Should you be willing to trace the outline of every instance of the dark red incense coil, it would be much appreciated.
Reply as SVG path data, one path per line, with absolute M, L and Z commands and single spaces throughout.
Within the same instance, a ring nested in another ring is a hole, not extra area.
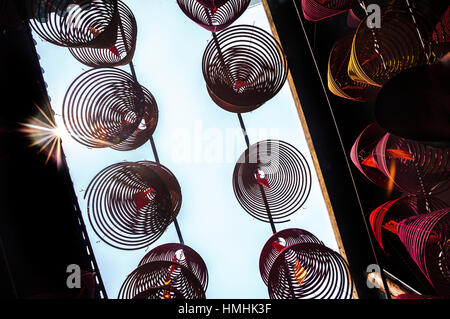
M 407 218 L 414 216 L 426 214 L 432 211 L 434 211 L 448 207 L 448 204 L 434 197 L 410 196 L 403 196 L 403 197 L 390 201 L 389 201 L 375 209 L 370 215 L 370 222 L 375 238 L 383 250 L 390 251 L 390 246 L 393 243 L 390 241 L 389 245 L 384 245 L 384 239 L 387 232 L 395 233 L 394 225 Z
M 299 243 L 290 246 L 281 250 L 271 267 L 268 280 L 268 288 L 270 299 L 351 299 L 353 291 L 353 283 L 347 262 L 339 254 L 320 243 Z
M 387 133 L 378 143 L 373 152 L 373 156 L 377 166 L 384 175 L 389 178 L 388 189 L 395 188 L 406 193 L 426 196 L 443 192 L 449 189 L 450 185 L 450 149 L 432 147 L 409 140 L 403 139 Z
M 264 246 L 261 253 L 259 265 L 261 276 L 266 285 L 268 285 L 269 275 L 273 264 L 277 258 L 280 253 L 279 249 L 286 249 L 291 246 L 296 244 L 303 243 L 311 243 L 324 244 L 312 234 L 305 230 L 292 228 L 294 229 L 287 229 L 280 231 L 269 238 L 269 239 Z
M 126 279 L 119 292 L 118 299 L 205 299 L 205 292 L 200 282 L 192 272 L 184 266 L 176 262 L 168 261 L 154 261 L 140 266 L 131 273 Z
M 386 188 L 390 180 L 381 172 L 376 163 L 373 156 L 373 151 L 377 144 L 386 133 L 386 131 L 380 127 L 376 122 L 367 126 L 361 134 L 357 138 L 350 152 L 350 156 L 353 163 L 366 178 L 375 184 L 381 187 Z
M 269 33 L 257 27 L 248 25 L 240 25 L 231 27 L 213 36 L 213 40 L 209 42 L 203 57 L 203 73 L 209 94 L 215 103 L 227 111 L 238 113 L 249 112 L 256 109 L 275 96 L 282 88 L 286 80 L 288 71 L 286 58 L 280 45 Z
M 157 247 L 153 249 L 143 257 L 139 264 L 139 266 L 156 261 L 167 261 L 176 262 L 190 270 L 200 282 L 205 292 L 208 284 L 208 273 L 206 265 L 204 261 L 198 253 L 191 248 L 185 245 L 176 243 L 169 243 Z
M 95 48 L 89 47 L 73 48 L 69 48 L 69 50 L 74 57 L 80 62 L 91 67 L 112 67 L 125 65 L 131 62 L 133 58 L 136 46 L 137 32 L 137 24 L 134 16 L 132 12 L 122 1 L 118 1 L 118 10 L 120 18 L 120 21 L 117 25 L 117 37 L 114 45 L 108 48 Z
M 146 161 L 138 162 L 123 162 L 112 165 L 102 170 L 91 182 L 86 191 L 89 221 L 96 234 L 109 245 L 119 249 L 132 250 L 144 248 L 156 241 L 177 216 L 181 206 L 182 199 L 180 186 L 174 175 L 165 167 L 157 163 Z
M 73 47 L 109 48 L 115 44 L 117 39 L 117 29 L 119 18 L 117 0 L 32 0 L 28 2 L 29 17 L 31 17 L 30 24 L 33 29 L 42 39 L 58 46 Z M 96 35 L 91 31 L 95 29 L 102 32 Z
M 348 67 L 353 39 L 353 35 L 349 35 L 338 40 L 333 47 L 329 56 L 328 69 L 328 86 L 331 92 L 341 97 L 352 100 L 362 102 L 375 101 L 379 88 L 375 86 L 362 82 L 357 82 L 351 79 L 348 75 Z
M 309 196 L 311 188 L 311 172 L 307 160 L 296 148 L 286 142 L 273 140 L 266 140 L 253 145 L 241 155 L 235 167 L 233 175 L 233 186 L 236 197 L 243 208 L 253 217 L 264 222 L 271 222 L 264 201 L 265 195 L 274 223 L 288 222 L 286 218 L 299 210 L 303 205 Z
M 450 297 L 450 208 L 446 209 L 437 211 L 424 215 L 417 216 L 406 219 L 400 222 L 397 229 L 399 237 L 411 256 L 425 276 L 435 289 L 439 296 Z
M 145 88 L 139 85 L 129 73 L 116 68 L 104 68 L 102 69 L 92 69 L 82 74 L 72 83 L 67 92 L 63 104 L 63 120 L 68 131 L 76 141 L 90 148 L 102 148 L 109 147 L 116 150 L 123 151 L 133 150 L 141 146 L 149 140 L 156 128 L 158 120 L 158 107 L 153 95 Z
M 301 0 L 302 10 L 305 18 L 309 21 L 317 21 L 328 18 L 341 13 L 358 5 L 358 1 L 354 0 Z
M 219 7 L 214 10 L 206 7 L 196 0 L 176 0 L 181 9 L 189 18 L 202 27 L 212 32 L 218 32 L 223 30 L 229 26 L 243 14 L 250 4 L 250 0 L 229 0 Z
M 441 46 L 436 44 L 432 39 L 436 26 L 442 13 L 442 8 L 435 8 L 424 2 L 414 2 L 410 9 L 406 3 L 398 3 L 394 6 L 382 10 L 381 28 L 369 28 L 365 18 L 359 25 L 354 37 L 348 72 L 350 77 L 357 82 L 365 82 L 372 85 L 381 86 L 397 74 L 409 68 L 436 62 L 445 53 Z

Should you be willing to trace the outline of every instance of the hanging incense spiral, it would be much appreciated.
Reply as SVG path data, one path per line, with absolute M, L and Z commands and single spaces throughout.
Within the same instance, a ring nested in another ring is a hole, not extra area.
M 122 1 L 118 1 L 119 22 L 117 25 L 117 35 L 115 43 L 110 48 L 95 48 L 91 47 L 69 48 L 69 50 L 74 57 L 80 62 L 91 67 L 112 67 L 126 65 L 132 61 L 136 47 L 137 31 L 137 24 L 134 16 L 132 12 Z M 90 27 L 89 30 L 95 37 L 101 35 L 103 31 Z
M 272 218 L 275 223 L 287 222 L 286 218 L 299 210 L 303 205 L 309 196 L 311 188 L 311 172 L 308 163 L 303 155 L 294 147 L 286 142 L 273 140 L 266 140 L 253 145 L 241 155 L 235 167 L 233 175 L 233 186 L 236 197 L 243 208 L 253 217 L 261 221 L 270 222 L 266 205 L 266 200 Z
M 130 74 L 119 69 L 109 68 L 93 69 L 82 74 L 72 83 L 67 92 L 63 104 L 63 118 L 65 126 L 72 137 L 78 142 L 90 148 L 102 148 L 109 147 L 116 150 L 123 151 L 133 150 L 141 146 L 149 140 L 156 128 L 158 117 L 158 109 L 155 99 L 147 89 L 139 85 Z
M 341 13 L 358 5 L 358 1 L 354 0 L 301 0 L 302 10 L 305 18 L 310 21 L 317 21 L 328 18 Z
M 203 73 L 209 93 L 214 102 L 225 110 L 236 113 L 245 113 L 256 109 L 275 96 L 282 88 L 286 80 L 288 71 L 286 58 L 279 43 L 269 33 L 255 26 L 240 25 L 231 27 L 214 36 L 207 46 L 203 58 Z
M 157 240 L 176 217 L 180 209 L 182 199 L 180 186 L 174 175 L 165 167 L 157 163 L 146 161 L 138 162 L 123 162 L 112 165 L 102 170 L 91 182 L 86 191 L 89 220 L 95 233 L 104 241 L 111 246 L 125 250 L 132 250 L 144 248 Z
M 117 0 L 31 0 L 28 4 L 29 15 L 31 19 L 30 24 L 32 28 L 42 39 L 58 46 L 72 47 L 110 48 L 116 43 L 117 37 L 117 31 L 119 16 Z M 89 31 L 94 29 L 102 32 L 97 35 L 91 31 Z
M 240 17 L 248 7 L 250 3 L 250 0 L 229 0 L 219 7 L 215 9 L 209 9 L 196 0 L 177 0 L 177 2 L 182 11 L 193 21 L 207 30 L 213 32 L 218 32 L 224 30 Z

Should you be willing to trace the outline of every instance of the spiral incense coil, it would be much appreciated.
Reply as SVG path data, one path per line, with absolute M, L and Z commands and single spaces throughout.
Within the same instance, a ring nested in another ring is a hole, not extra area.
M 69 48 L 69 50 L 74 57 L 80 62 L 91 67 L 114 67 L 129 64 L 133 58 L 136 46 L 137 30 L 137 24 L 134 16 L 132 12 L 122 1 L 118 1 L 118 8 L 120 19 L 120 21 L 117 25 L 117 37 L 114 45 L 108 48 L 95 48 L 89 47 L 73 48 Z
M 352 299 L 353 283 L 347 262 L 337 253 L 322 244 L 314 243 L 301 243 L 289 246 L 289 248 L 282 250 L 272 265 L 269 276 L 268 283 L 268 288 L 270 299 Z
M 291 246 L 296 244 L 305 243 L 312 243 L 323 244 L 319 239 L 309 232 L 305 230 L 301 229 L 296 229 L 287 229 L 280 231 L 269 238 L 269 239 L 264 246 L 261 253 L 259 265 L 261 276 L 266 285 L 268 285 L 269 275 L 273 264 L 279 255 L 281 249 L 287 249 Z
M 405 246 L 409 253 L 430 283 L 433 285 L 438 295 L 450 297 L 450 209 L 448 208 L 424 215 L 409 218 L 400 222 L 397 229 L 399 238 Z
M 117 0 L 30 0 L 28 6 L 31 27 L 42 39 L 56 45 L 66 47 L 73 47 L 109 48 L 115 44 L 117 39 L 117 30 L 119 19 Z
M 155 261 L 140 266 L 129 275 L 123 284 L 119 292 L 118 299 L 205 299 L 205 292 L 201 284 L 194 274 L 186 267 L 176 262 L 168 261 Z
M 198 253 L 186 245 L 174 243 L 169 243 L 157 247 L 153 249 L 143 257 L 139 264 L 139 266 L 156 261 L 167 261 L 176 262 L 190 270 L 200 282 L 205 292 L 208 284 L 208 273 L 206 265 L 204 261 Z
M 388 133 L 379 141 L 373 152 L 373 157 L 376 165 L 385 176 L 389 178 L 388 189 L 395 188 L 406 193 L 426 196 L 443 192 L 449 189 L 450 185 L 450 149 L 440 148 L 436 148 L 415 142 L 410 140 L 402 139 Z
M 374 123 L 367 126 L 361 134 L 357 138 L 351 150 L 350 155 L 352 162 L 363 175 L 369 180 L 378 186 L 386 188 L 389 182 L 389 180 L 380 170 L 375 162 L 373 155 L 373 151 L 377 144 L 386 133 L 378 124 Z
M 327 75 L 328 81 L 328 89 L 334 94 L 343 98 L 361 102 L 375 101 L 379 88 L 363 82 L 356 82 L 349 77 L 347 72 L 353 38 L 353 36 L 349 35 L 337 41 L 331 51 L 328 64 L 328 71 Z
M 104 69 L 92 69 L 80 75 L 70 86 L 63 101 L 63 118 L 65 126 L 72 137 L 78 142 L 90 148 L 102 148 L 109 147 L 116 150 L 123 151 L 133 150 L 141 146 L 149 140 L 156 128 L 158 117 L 158 109 L 156 101 L 150 92 L 136 82 L 130 74 L 119 69 L 106 68 Z
M 403 196 L 403 197 L 390 201 L 378 207 L 371 213 L 369 218 L 373 233 L 375 238 L 383 250 L 390 250 L 388 245 L 383 245 L 383 239 L 387 233 L 387 232 L 395 234 L 396 230 L 392 228 L 401 221 L 410 217 L 429 213 L 430 211 L 434 211 L 448 207 L 448 204 L 437 198 L 428 196 L 427 197 L 419 196 Z M 391 240 L 390 243 L 392 245 Z
M 317 21 L 328 18 L 341 13 L 358 5 L 358 1 L 354 0 L 302 0 L 302 10 L 305 18 L 309 21 Z
M 286 80 L 288 71 L 286 58 L 279 43 L 267 32 L 255 26 L 240 25 L 231 27 L 213 36 L 213 40 L 209 42 L 203 57 L 203 73 L 209 93 L 214 102 L 225 110 L 236 113 L 242 113 L 249 112 L 258 108 L 277 94 L 283 86 Z
M 436 62 L 443 54 L 442 50 L 433 50 L 432 35 L 435 28 L 435 24 L 439 19 L 434 19 L 428 15 L 429 11 L 416 1 L 413 10 L 414 20 L 408 7 L 400 9 L 398 7 L 382 12 L 381 28 L 369 28 L 365 18 L 360 24 L 354 36 L 348 69 L 349 77 L 355 81 L 382 87 L 384 83 L 405 69 Z
M 221 6 L 215 9 L 209 9 L 196 0 L 176 0 L 181 9 L 189 18 L 202 27 L 212 32 L 218 32 L 223 30 L 229 26 L 243 14 L 250 4 L 250 0 L 231 0 L 227 1 Z
M 96 234 L 109 245 L 116 248 L 126 250 L 132 250 L 144 248 L 156 241 L 176 217 L 180 209 L 182 199 L 180 186 L 174 175 L 165 167 L 157 163 L 146 161 L 138 162 L 123 162 L 112 165 L 102 170 L 91 182 L 86 191 L 89 221 Z
M 299 210 L 308 198 L 311 190 L 311 170 L 305 157 L 294 147 L 286 142 L 273 140 L 266 140 L 253 145 L 241 155 L 235 167 L 233 175 L 233 186 L 236 197 L 242 207 L 253 217 L 264 222 L 271 222 L 268 213 L 265 203 L 266 198 L 274 223 L 288 222 L 286 218 Z

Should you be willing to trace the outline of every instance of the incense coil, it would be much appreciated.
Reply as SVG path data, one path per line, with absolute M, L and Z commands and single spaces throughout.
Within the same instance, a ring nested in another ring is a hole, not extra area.
M 443 192 L 449 189 L 450 185 L 450 149 L 432 147 L 409 140 L 403 139 L 387 133 L 379 141 L 373 152 L 373 157 L 378 168 L 389 180 L 387 188 L 395 188 L 406 193 L 426 196 Z
M 40 37 L 46 41 L 59 46 L 68 47 L 78 47 L 109 48 L 116 42 L 117 36 L 117 29 L 119 18 L 117 0 L 33 0 L 28 2 L 28 13 L 31 19 L 30 24 L 32 28 Z M 90 28 L 100 30 L 101 34 L 95 36 L 90 30 Z
M 207 30 L 213 32 L 218 32 L 223 30 L 233 23 L 243 14 L 250 4 L 250 0 L 229 0 L 215 10 L 206 7 L 196 0 L 177 0 L 177 2 L 182 11 L 193 21 Z
M 403 196 L 403 197 L 387 202 L 373 210 L 369 218 L 371 226 L 374 236 L 381 248 L 385 251 L 390 251 L 390 246 L 394 243 L 389 239 L 389 245 L 382 245 L 386 239 L 387 230 L 383 232 L 383 226 L 384 226 L 391 221 L 398 223 L 403 220 L 414 216 L 427 214 L 427 213 L 448 207 L 448 204 L 437 198 L 428 196 L 427 197 L 419 196 Z M 392 236 L 388 238 L 391 239 Z
M 369 28 L 366 22 L 367 18 L 361 22 L 354 36 L 348 69 L 348 73 L 351 79 L 358 82 L 364 82 L 368 84 L 381 87 L 386 82 L 397 74 L 406 69 L 436 62 L 445 53 L 441 46 L 432 41 L 433 32 L 440 17 L 438 12 L 426 4 L 417 2 L 412 9 L 414 16 L 413 21 L 409 8 L 405 5 L 387 9 L 382 12 L 381 28 Z
M 312 243 L 323 244 L 316 236 L 309 232 L 305 230 L 292 228 L 293 229 L 286 229 L 278 232 L 269 238 L 269 239 L 264 246 L 261 252 L 260 257 L 259 267 L 261 276 L 265 284 L 268 285 L 270 271 L 274 262 L 278 257 L 280 253 L 274 246 L 273 243 L 281 239 L 286 243 L 284 249 L 288 249 L 292 245 L 303 243 Z
M 92 69 L 80 75 L 70 86 L 63 101 L 63 116 L 64 124 L 71 136 L 79 143 L 91 148 L 102 148 L 109 147 L 116 150 L 123 151 L 134 150 L 146 143 L 155 131 L 158 120 L 158 106 L 153 96 L 148 90 L 137 83 L 130 74 L 119 69 L 109 68 L 102 69 Z
M 89 221 L 95 233 L 110 246 L 125 250 L 134 250 L 144 248 L 156 241 L 177 216 L 181 206 L 182 199 L 180 186 L 174 175 L 165 167 L 157 163 L 146 161 L 138 162 L 124 162 L 111 165 L 99 172 L 90 183 L 86 191 L 88 214 Z
M 358 5 L 358 1 L 354 0 L 319 0 L 302 0 L 302 9 L 304 17 L 309 21 L 317 21 L 328 18 L 341 13 Z
M 341 255 L 321 244 L 315 243 L 301 243 L 292 245 L 280 253 L 272 265 L 269 276 L 268 283 L 268 288 L 270 299 L 352 299 L 353 285 L 348 264 Z
M 192 272 L 184 266 L 178 263 L 169 261 L 155 261 L 140 266 L 131 273 L 126 279 L 119 292 L 118 299 L 205 299 L 206 297 L 201 284 Z M 170 269 L 174 269 L 172 273 Z
M 109 48 L 94 48 L 90 47 L 74 48 L 69 48 L 70 53 L 80 62 L 88 66 L 97 68 L 102 67 L 112 67 L 125 65 L 129 64 L 132 60 L 135 52 L 137 35 L 137 24 L 134 16 L 132 12 L 122 1 L 118 1 L 118 9 L 120 22 L 117 25 L 117 37 L 114 45 Z
M 201 257 L 196 251 L 189 247 L 185 245 L 176 243 L 169 243 L 156 247 L 146 254 L 140 262 L 139 266 L 156 261 L 175 261 L 182 265 L 191 271 L 199 281 L 202 286 L 204 291 L 208 290 L 207 289 L 208 281 L 208 273 L 206 265 L 204 261 Z M 177 253 L 182 251 L 182 257 L 177 256 Z
M 240 204 L 248 214 L 257 219 L 264 222 L 271 222 L 264 201 L 264 195 L 267 200 L 271 215 L 275 223 L 281 223 L 289 221 L 286 218 L 296 212 L 301 208 L 308 198 L 311 190 L 311 171 L 308 162 L 301 152 L 291 145 L 282 141 L 270 140 L 266 140 L 253 145 L 241 155 L 235 167 L 233 175 L 233 187 L 235 195 Z M 258 172 L 263 173 L 270 187 L 263 187 L 258 181 L 256 175 Z
M 209 94 L 215 103 L 225 110 L 236 113 L 245 113 L 256 109 L 275 96 L 282 88 L 286 80 L 288 71 L 286 58 L 280 45 L 269 33 L 257 27 L 246 25 L 240 25 L 231 27 L 213 36 L 213 40 L 208 44 L 203 57 L 203 73 Z
M 450 208 L 437 211 L 424 215 L 412 217 L 404 220 L 400 222 L 397 229 L 399 237 L 413 259 L 439 295 L 449 297 L 450 295 Z
M 210 9 L 211 10 L 217 10 L 222 6 L 226 4 L 231 0 L 196 0 L 197 2 L 206 8 Z
M 353 40 L 353 35 L 349 35 L 338 40 L 333 47 L 329 56 L 327 77 L 328 79 L 328 87 L 331 92 L 336 95 L 344 98 L 360 102 L 375 101 L 379 88 L 363 82 L 356 82 L 349 77 L 347 71 L 350 58 L 351 47 Z

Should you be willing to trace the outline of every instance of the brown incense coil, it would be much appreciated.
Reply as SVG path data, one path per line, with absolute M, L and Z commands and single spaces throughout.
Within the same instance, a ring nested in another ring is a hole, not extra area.
M 139 266 L 156 261 L 167 261 L 176 262 L 190 270 L 200 282 L 205 292 L 208 284 L 208 273 L 206 265 L 204 261 L 198 253 L 186 245 L 174 243 L 169 243 L 157 247 L 153 249 L 143 257 L 139 264 Z
M 440 296 L 450 297 L 450 209 L 449 208 L 424 215 L 409 218 L 399 223 L 398 228 L 398 234 L 400 239 L 425 276 L 433 286 Z
M 269 238 L 269 239 L 264 246 L 261 253 L 259 265 L 261 276 L 266 285 L 268 285 L 269 275 L 273 264 L 277 258 L 280 253 L 275 246 L 276 241 L 280 245 L 284 244 L 284 248 L 297 244 L 302 243 L 311 243 L 324 244 L 312 234 L 305 230 L 292 228 L 294 229 L 287 229 L 280 231 Z
M 202 27 L 212 32 L 218 32 L 223 30 L 229 26 L 241 16 L 250 4 L 250 0 L 230 0 L 223 4 L 222 6 L 218 7 L 216 11 L 207 8 L 201 4 L 196 0 L 177 0 L 177 2 L 182 11 L 192 20 Z
M 31 18 L 30 23 L 32 28 L 42 39 L 58 46 L 73 47 L 109 48 L 115 44 L 117 39 L 117 28 L 119 20 L 119 16 L 117 0 L 32 0 L 28 2 L 29 15 Z M 97 35 L 92 32 L 93 28 L 102 32 Z
M 286 80 L 288 71 L 286 58 L 279 43 L 269 33 L 255 26 L 241 25 L 231 27 L 213 36 L 213 40 L 209 42 L 203 57 L 203 73 L 209 94 L 215 103 L 227 111 L 238 113 L 249 112 L 258 108 L 277 94 L 283 86 Z
M 69 50 L 74 57 L 80 62 L 91 67 L 111 67 L 125 65 L 131 62 L 133 58 L 136 46 L 137 30 L 137 26 L 135 18 L 132 12 L 122 1 L 118 1 L 118 8 L 120 19 L 120 21 L 117 25 L 117 37 L 114 45 L 108 48 L 94 48 L 90 47 L 74 48 L 69 48 Z
M 268 283 L 268 288 L 270 299 L 352 299 L 353 283 L 347 262 L 337 253 L 321 244 L 315 243 L 301 243 L 292 245 L 287 248 L 282 250 L 272 265 L 269 276 Z
M 358 1 L 354 0 L 302 0 L 302 10 L 305 18 L 309 21 L 318 21 L 336 15 L 354 7 L 358 5 Z
M 389 182 L 389 178 L 385 176 L 377 166 L 373 157 L 373 151 L 380 140 L 387 132 L 376 123 L 374 123 L 367 126 L 361 134 L 357 138 L 350 152 L 350 156 L 353 163 L 366 178 L 378 186 L 386 188 Z
M 349 77 L 347 72 L 349 60 L 350 60 L 351 47 L 353 40 L 353 35 L 349 35 L 343 38 L 342 38 L 336 42 L 331 51 L 328 64 L 328 87 L 333 94 L 348 99 L 361 102 L 374 101 L 379 90 L 378 87 L 362 82 L 356 82 Z
M 200 282 L 192 272 L 184 266 L 176 262 L 168 261 L 155 261 L 140 266 L 129 275 L 123 284 L 119 292 L 118 299 L 205 299 L 205 292 Z
M 115 150 L 126 151 L 137 149 L 149 140 L 156 128 L 158 120 L 158 107 L 153 95 L 145 88 L 139 85 L 130 74 L 119 69 L 109 68 L 102 69 L 92 69 L 80 75 L 70 86 L 63 101 L 63 120 L 68 131 L 76 141 L 90 148 L 102 148 L 109 147 Z
M 390 222 L 398 223 L 407 218 L 414 216 L 427 214 L 427 213 L 448 207 L 448 204 L 437 198 L 428 196 L 427 197 L 419 196 L 403 196 L 403 197 L 390 201 L 376 208 L 370 215 L 370 222 L 375 238 L 383 250 L 387 252 L 391 251 L 390 247 L 393 243 L 393 237 L 389 227 Z M 386 240 L 389 245 L 383 245 Z
M 94 177 L 86 190 L 85 199 L 87 196 L 88 217 L 94 231 L 101 239 L 111 246 L 125 250 L 132 250 L 144 248 L 156 241 L 177 216 L 181 206 L 182 199 L 180 186 L 174 175 L 165 167 L 157 163 L 146 161 L 138 162 L 122 162 L 107 167 Z
M 382 11 L 381 28 L 368 28 L 365 18 L 360 24 L 354 36 L 348 71 L 350 78 L 358 82 L 364 82 L 376 86 L 381 86 L 387 81 L 402 71 L 409 68 L 436 62 L 446 52 L 432 40 L 434 32 L 442 10 L 430 7 L 425 3 L 415 2 L 411 9 L 405 4 L 388 10 Z
M 373 157 L 377 167 L 389 180 L 387 188 L 395 188 L 406 193 L 426 196 L 447 191 L 450 186 L 450 149 L 432 147 L 409 140 L 403 139 L 387 133 L 377 144 L 373 152 Z
M 263 222 L 271 222 L 268 213 L 264 200 L 266 198 L 274 223 L 288 222 L 286 218 L 299 210 L 308 199 L 311 189 L 311 171 L 305 156 L 294 147 L 286 142 L 274 140 L 265 140 L 253 145 L 241 155 L 235 167 L 233 175 L 233 187 L 236 198 L 249 215 Z M 268 187 L 263 185 L 268 182 Z

